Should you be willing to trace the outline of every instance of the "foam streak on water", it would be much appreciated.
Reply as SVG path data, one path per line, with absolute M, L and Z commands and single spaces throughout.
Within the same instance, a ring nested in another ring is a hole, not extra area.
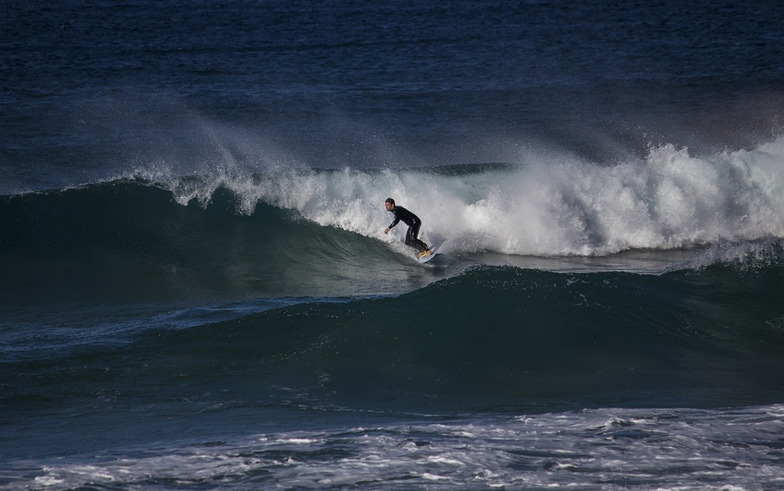
M 784 407 L 777 405 L 729 410 L 692 410 L 600 409 L 513 417 L 414 423 L 407 425 L 354 427 L 349 429 L 268 433 L 237 441 L 214 441 L 168 448 L 130 450 L 121 453 L 46 461 L 17 461 L 3 467 L 25 477 L 13 481 L 8 489 L 56 489 L 86 486 L 98 488 L 156 489 L 171 486 L 243 486 L 323 488 L 361 487 L 365 489 L 449 489 L 467 484 L 475 488 L 570 486 L 609 489 L 697 486 L 701 489 L 773 489 L 784 485 L 780 470 L 783 461 L 781 436 L 784 432 Z

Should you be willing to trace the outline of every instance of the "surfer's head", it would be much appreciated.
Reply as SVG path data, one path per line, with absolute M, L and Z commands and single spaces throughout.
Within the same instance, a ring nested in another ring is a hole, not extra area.
M 395 203 L 394 199 L 390 198 L 388 198 L 385 202 L 385 204 L 387 211 L 391 211 L 395 207 Z

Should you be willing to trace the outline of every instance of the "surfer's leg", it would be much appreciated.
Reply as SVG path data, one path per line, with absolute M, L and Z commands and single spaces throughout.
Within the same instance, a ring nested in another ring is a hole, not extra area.
M 406 236 L 405 244 L 411 247 L 416 248 L 419 252 L 423 252 L 429 250 L 429 247 L 422 241 L 417 238 L 419 231 L 420 226 L 420 222 L 416 222 L 411 226 L 409 227 Z

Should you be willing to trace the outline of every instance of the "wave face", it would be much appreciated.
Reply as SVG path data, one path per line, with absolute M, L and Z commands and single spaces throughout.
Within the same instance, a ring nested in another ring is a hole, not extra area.
M 83 296 L 99 299 L 109 295 L 131 299 L 194 296 L 210 292 L 231 296 L 257 295 L 270 296 L 346 293 L 348 284 L 360 274 L 363 279 L 389 265 L 394 254 L 375 241 L 331 227 L 323 227 L 304 219 L 296 213 L 259 203 L 248 216 L 237 212 L 237 195 L 224 188 L 214 189 L 204 207 L 195 202 L 182 206 L 174 201 L 172 192 L 146 182 L 121 180 L 69 190 L 4 198 L 0 202 L 6 239 L 0 247 L 4 256 L 12 258 L 1 266 L 3 275 L 14 280 L 4 286 L 9 301 L 39 301 L 43 298 L 71 300 Z M 361 294 L 364 290 L 351 287 L 352 293 Z

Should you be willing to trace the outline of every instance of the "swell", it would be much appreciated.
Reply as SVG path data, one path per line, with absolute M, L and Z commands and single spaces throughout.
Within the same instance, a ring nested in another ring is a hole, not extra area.
M 298 405 L 328 407 L 402 407 L 453 411 L 521 405 L 564 404 L 707 406 L 761 403 L 781 399 L 784 379 L 784 300 L 779 293 L 784 277 L 780 249 L 774 262 L 748 264 L 723 264 L 658 276 L 623 273 L 564 274 L 507 267 L 476 267 L 408 294 L 335 303 L 312 301 L 183 329 L 150 328 L 139 332 L 133 341 L 118 347 L 100 344 L 77 351 L 31 355 L 31 359 L 5 364 L 5 372 L 20 374 L 5 383 L 6 402 L 35 400 L 42 404 L 92 400 L 110 392 L 115 400 L 148 400 L 157 404 L 227 404 L 237 406 Z

